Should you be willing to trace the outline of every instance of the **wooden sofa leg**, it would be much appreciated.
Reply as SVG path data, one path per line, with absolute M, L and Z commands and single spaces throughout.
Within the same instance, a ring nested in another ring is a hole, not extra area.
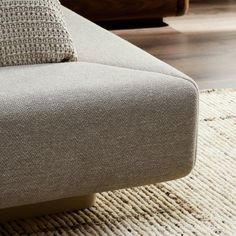
M 96 197 L 95 193 L 90 195 L 70 198 L 69 198 L 51 201 L 40 203 L 22 206 L 14 207 L 10 208 L 0 209 L 0 222 L 4 222 L 12 220 L 27 218 L 31 217 L 44 215 L 56 213 L 65 211 L 69 211 L 88 208 L 94 205 Z

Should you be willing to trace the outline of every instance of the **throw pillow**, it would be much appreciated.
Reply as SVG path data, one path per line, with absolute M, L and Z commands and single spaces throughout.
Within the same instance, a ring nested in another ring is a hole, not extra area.
M 77 60 L 76 52 L 70 35 L 68 31 L 62 14 L 60 2 L 57 0 L 0 0 L 0 66 L 8 66 L 28 64 L 65 62 Z

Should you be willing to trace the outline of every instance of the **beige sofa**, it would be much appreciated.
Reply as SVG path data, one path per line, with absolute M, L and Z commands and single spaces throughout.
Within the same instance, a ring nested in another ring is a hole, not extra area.
M 1 169 L 0 180 L 0 216 L 2 220 L 73 209 L 87 207 L 94 203 L 94 193 L 123 188 L 172 180 L 187 175 L 192 169 L 195 163 L 198 113 L 198 90 L 196 85 L 189 77 L 154 57 L 67 9 L 63 8 L 68 26 L 79 54 L 79 62 L 8 67 L 0 67 L 0 165 Z

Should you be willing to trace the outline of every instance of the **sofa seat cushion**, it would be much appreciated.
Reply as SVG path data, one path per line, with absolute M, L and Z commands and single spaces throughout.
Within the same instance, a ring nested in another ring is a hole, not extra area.
M 60 64 L 50 64 L 0 68 L 0 131 L 1 135 L 0 150 L 0 164 L 1 168 L 0 183 L 0 208 L 4 208 L 27 204 L 85 195 L 92 193 L 171 180 L 182 177 L 190 172 L 195 162 L 198 103 L 198 93 L 194 85 L 187 80 L 177 77 L 164 75 L 160 73 L 148 72 L 83 62 L 73 62 Z
M 35 1 L 29 0 L 7 0 L 1 1 L 0 8 L 0 66 L 7 66 L 27 64 L 48 63 L 53 62 L 72 61 L 76 61 L 76 52 L 71 38 L 68 32 L 62 13 L 60 4 L 58 0 L 39 0 Z

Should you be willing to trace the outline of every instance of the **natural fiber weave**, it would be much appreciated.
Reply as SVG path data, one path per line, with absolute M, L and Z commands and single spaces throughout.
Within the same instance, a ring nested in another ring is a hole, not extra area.
M 0 226 L 0 235 L 225 235 L 236 235 L 236 90 L 210 90 L 201 92 L 200 113 L 200 121 L 198 158 L 194 171 L 187 177 L 180 180 L 137 188 L 99 194 L 96 206 L 88 210 L 57 214 L 54 215 L 8 223 Z

